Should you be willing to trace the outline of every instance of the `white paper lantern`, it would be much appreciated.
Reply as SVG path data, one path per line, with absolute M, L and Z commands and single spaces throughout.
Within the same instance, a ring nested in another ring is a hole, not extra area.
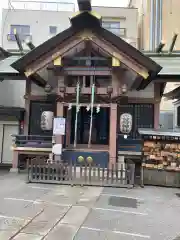
M 52 111 L 44 111 L 41 115 L 41 129 L 44 130 L 52 130 L 53 126 L 53 122 L 54 114 Z
M 120 118 L 120 131 L 124 134 L 129 134 L 131 132 L 132 128 L 132 115 L 128 113 L 125 113 L 121 115 Z

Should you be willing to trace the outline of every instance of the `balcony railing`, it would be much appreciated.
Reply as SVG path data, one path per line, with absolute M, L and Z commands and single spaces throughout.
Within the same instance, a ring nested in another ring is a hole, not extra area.
M 32 135 L 12 135 L 12 143 L 13 147 L 24 147 L 41 148 L 51 148 L 52 146 L 52 136 L 33 135 Z
M 32 36 L 28 34 L 24 34 L 22 35 L 23 34 L 19 35 L 19 37 L 21 41 L 25 41 L 27 39 L 31 41 L 32 41 Z M 15 35 L 13 34 L 8 34 L 7 36 L 7 40 L 10 41 L 16 41 Z
M 75 10 L 75 4 L 72 2 L 54 2 L 46 1 L 48 2 L 38 1 L 20 1 L 12 0 L 11 2 L 11 6 L 15 9 L 32 10 L 41 10 L 52 11 L 69 11 L 74 12 Z
M 116 35 L 120 37 L 126 37 L 126 28 L 118 28 L 104 27 L 106 29 Z

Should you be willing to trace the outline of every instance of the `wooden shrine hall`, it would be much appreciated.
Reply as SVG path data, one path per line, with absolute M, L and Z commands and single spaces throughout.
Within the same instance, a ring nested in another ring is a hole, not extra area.
M 13 168 L 17 169 L 21 155 L 24 156 L 48 155 L 51 151 L 53 143 L 63 144 L 63 159 L 67 161 L 70 159 L 76 161 L 79 155 L 85 157 L 91 156 L 94 162 L 104 166 L 118 161 L 118 151 L 137 151 L 136 146 L 139 140 L 138 128 L 148 128 L 158 127 L 159 123 L 159 106 L 164 87 L 164 83 L 155 82 L 156 77 L 162 68 L 152 60 L 120 38 L 101 26 L 101 17 L 96 13 L 91 10 L 91 5 L 89 1 L 79 1 L 79 12 L 70 19 L 71 25 L 70 27 L 37 47 L 32 47 L 31 51 L 21 57 L 11 64 L 11 67 L 18 72 L 18 78 L 22 77 L 26 79 L 25 107 L 26 111 L 23 130 L 20 135 L 15 136 L 13 148 L 14 153 Z M 44 111 L 52 111 L 55 116 L 66 118 L 66 127 L 64 136 L 60 135 L 53 137 L 53 130 L 43 130 L 40 123 L 41 116 Z M 120 128 L 120 116 L 124 113 L 130 113 L 132 116 L 132 129 L 125 140 Z

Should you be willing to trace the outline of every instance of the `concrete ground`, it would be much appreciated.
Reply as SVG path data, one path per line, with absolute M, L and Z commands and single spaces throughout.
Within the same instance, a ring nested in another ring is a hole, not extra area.
M 8 174 L 5 172 L 0 172 L 0 240 L 6 240 L 10 239 L 19 240 L 94 240 L 142 240 L 146 239 L 157 240 L 180 240 L 180 229 L 179 225 L 180 213 L 180 189 L 175 189 L 150 187 L 131 189 L 103 188 L 91 187 L 73 187 L 56 185 L 34 184 L 26 184 L 25 175 Z

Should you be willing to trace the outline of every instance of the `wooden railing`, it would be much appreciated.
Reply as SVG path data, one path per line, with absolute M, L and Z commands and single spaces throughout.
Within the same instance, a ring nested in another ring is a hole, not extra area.
M 100 165 L 92 164 L 82 164 L 78 165 L 74 162 L 62 163 L 55 162 L 53 163 L 49 163 L 44 159 L 36 158 L 32 159 L 28 166 L 28 181 L 36 183 L 55 183 L 67 185 L 81 185 L 100 186 L 123 187 L 133 187 L 134 183 L 134 174 L 135 168 L 134 164 L 127 165 L 121 164 L 122 165 L 117 164 L 111 165 L 111 168 L 100 167 Z

